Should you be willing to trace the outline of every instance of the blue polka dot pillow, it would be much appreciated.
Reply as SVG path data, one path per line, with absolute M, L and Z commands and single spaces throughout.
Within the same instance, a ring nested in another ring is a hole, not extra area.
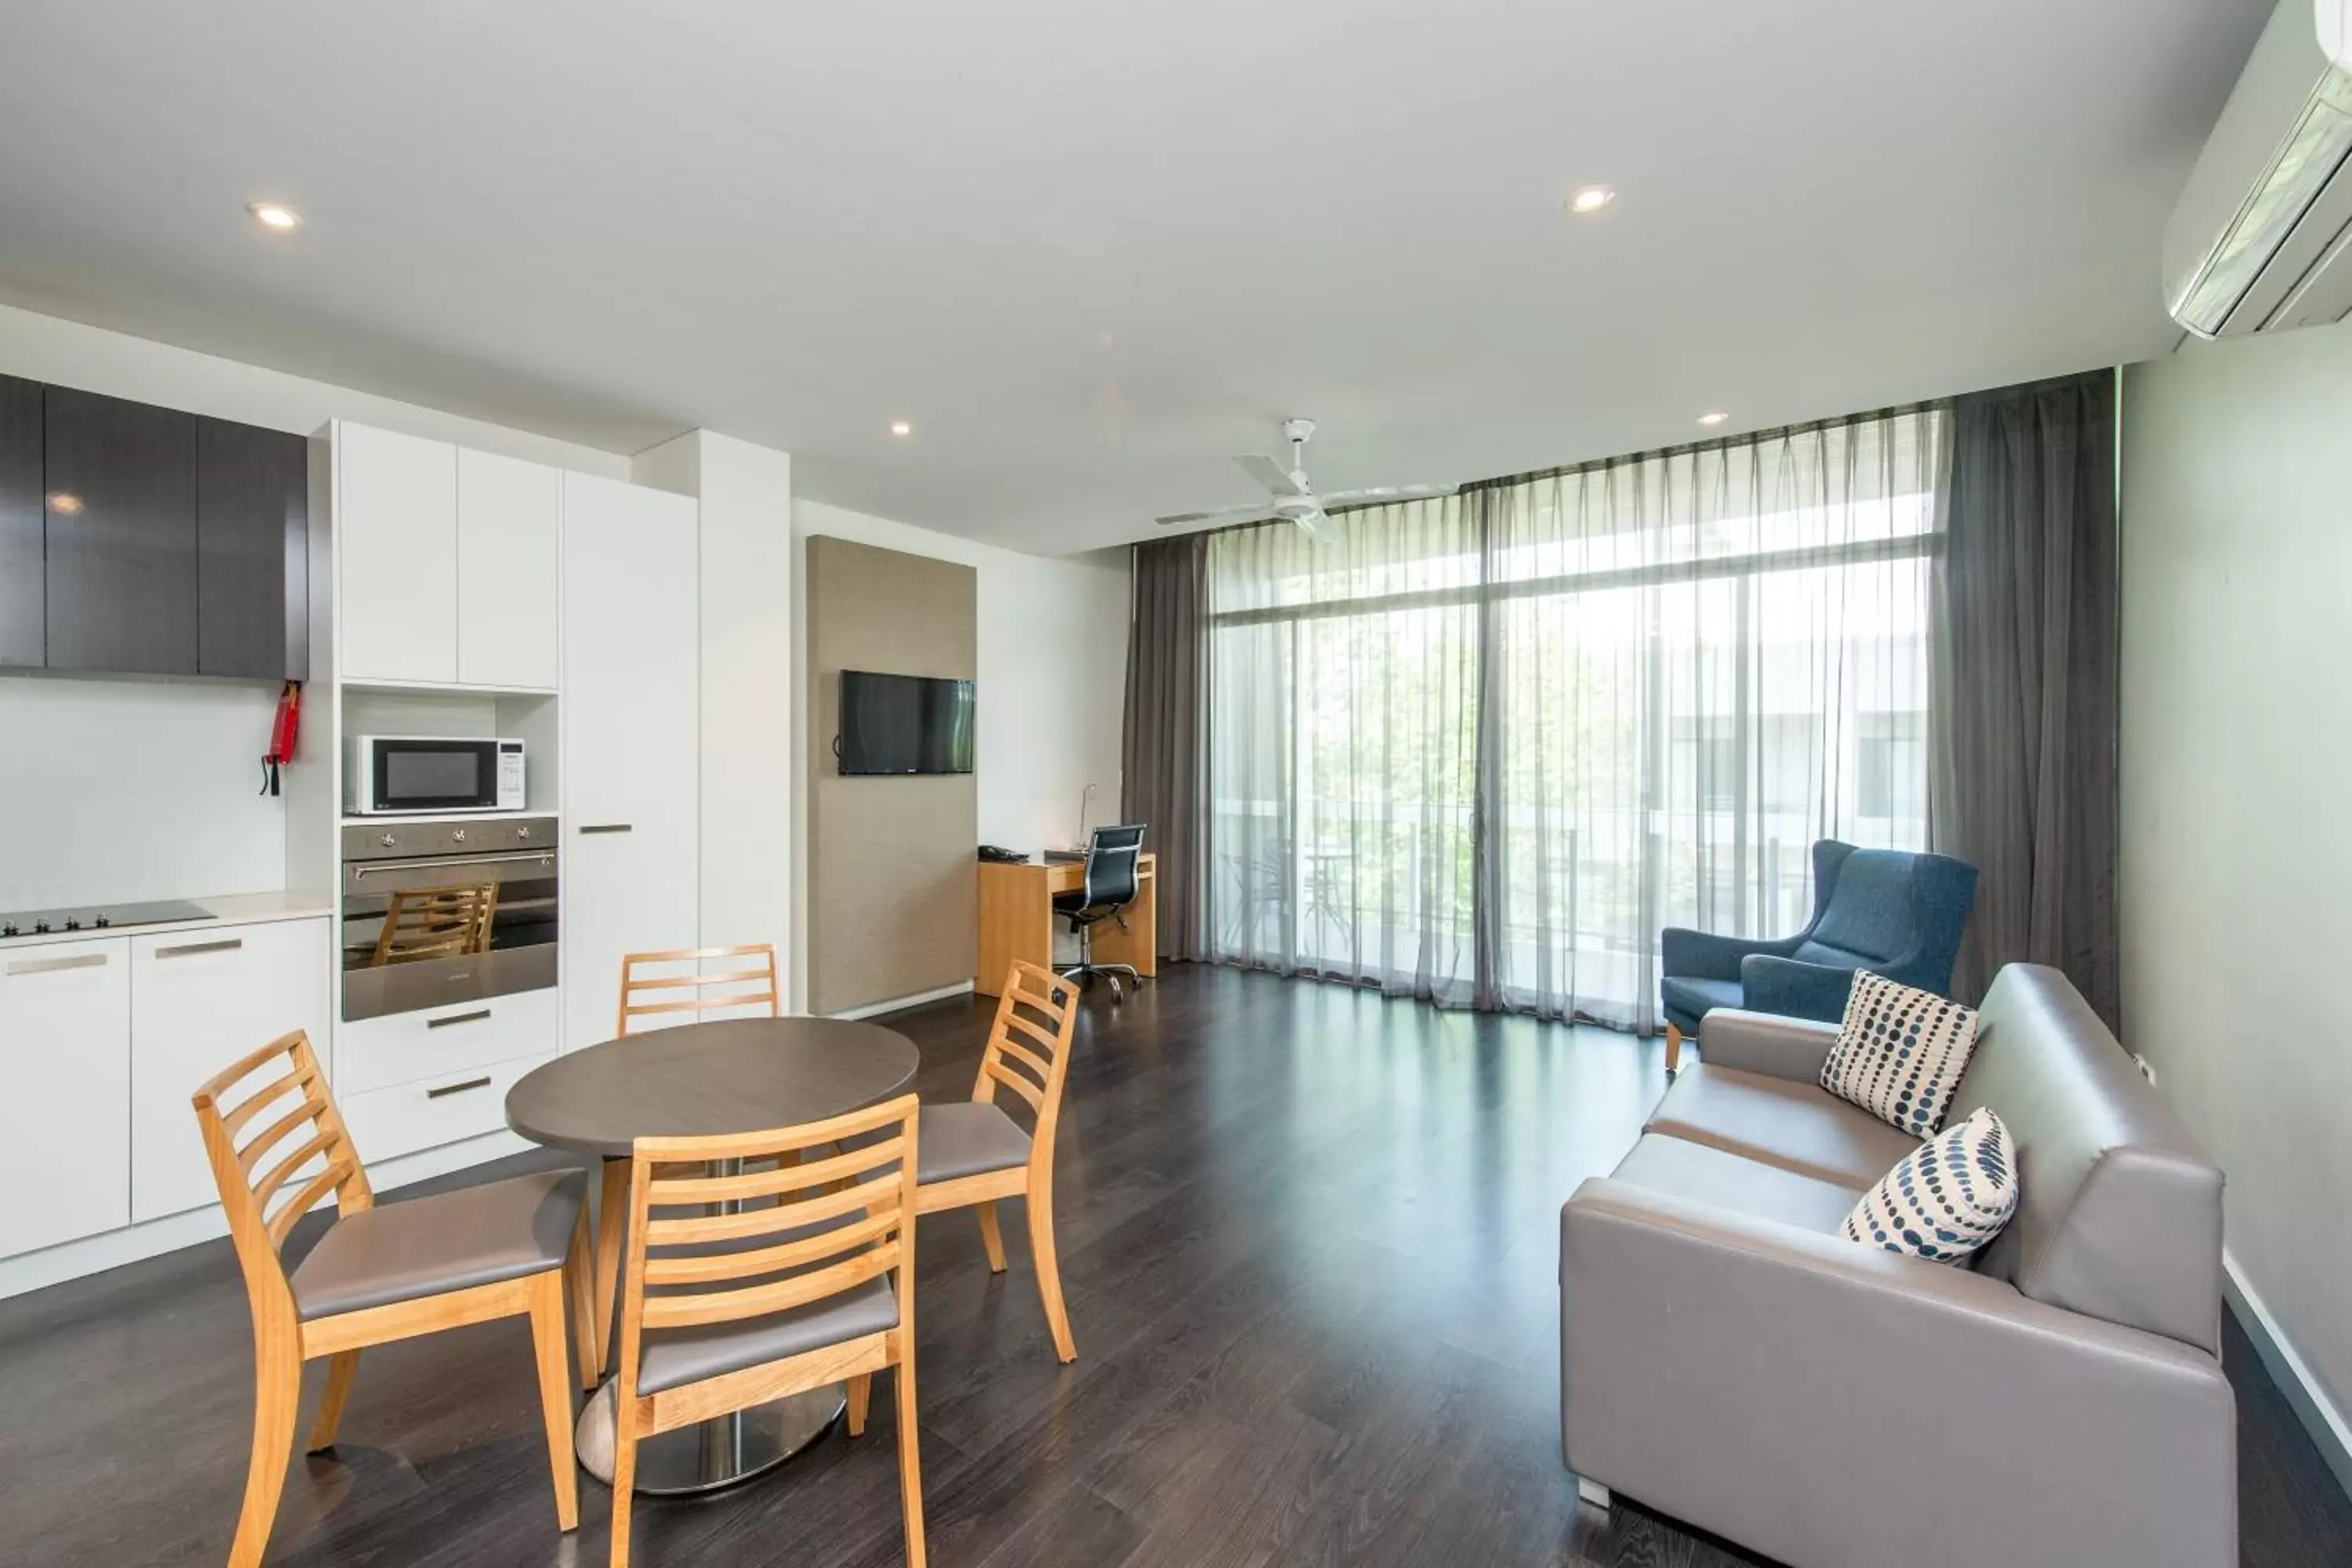
M 1822 1087 L 1915 1137 L 1926 1138 L 1941 1129 L 1954 1091 L 1977 1043 L 1977 1014 L 1935 994 L 1899 984 L 1865 970 L 1853 976 L 1840 1036 L 1826 1058 L 1820 1078 Z
M 1849 1239 L 1900 1254 L 1947 1264 L 1958 1264 L 1996 1237 L 2016 1210 L 2019 1199 L 2014 1147 L 2005 1125 L 1990 1110 L 1979 1109 L 1964 1121 L 1921 1144 L 1864 1195 L 1843 1222 L 1843 1235 Z

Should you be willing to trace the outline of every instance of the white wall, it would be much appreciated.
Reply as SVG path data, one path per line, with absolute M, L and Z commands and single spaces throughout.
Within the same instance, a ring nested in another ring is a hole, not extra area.
M 632 466 L 637 481 L 698 497 L 700 582 L 700 944 L 711 946 L 769 942 L 797 972 L 793 865 L 797 796 L 793 742 L 798 651 L 793 590 L 795 574 L 790 455 L 699 429 L 637 455 Z
M 2124 407 L 2121 876 L 2125 1039 L 2155 1065 L 2163 1089 L 2227 1173 L 2227 1247 L 2236 1270 L 2337 1414 L 2352 1400 L 2352 1257 L 2343 1220 L 2352 1192 L 2352 1016 L 2331 987 L 2352 947 L 2352 619 L 2346 616 L 2346 585 L 2352 583 L 2352 326 L 2189 350 L 2128 372 Z
M 1039 557 L 804 500 L 793 503 L 794 541 L 821 534 L 972 565 L 978 574 L 975 774 L 980 839 L 1031 851 L 1072 841 L 1086 784 L 1097 785 L 1090 824 L 1115 822 L 1119 796 L 1127 637 L 1130 611 L 1128 554 L 1123 549 L 1060 559 Z M 805 692 L 793 681 L 794 748 L 805 746 Z M 805 916 L 806 857 L 795 851 L 794 907 Z M 794 571 L 795 627 L 802 625 L 798 596 L 803 574 Z
M 213 895 L 278 889 L 286 877 L 282 802 L 256 797 L 277 694 L 275 685 L 108 679 L 0 673 L 0 910 L 49 904 Z M 13 308 L 0 306 L 0 373 L 306 435 L 337 416 L 589 472 L 627 479 L 628 458 Z
M 281 801 L 258 795 L 277 694 L 275 687 L 213 682 L 177 682 L 13 674 L 0 678 L 0 910 L 275 890 L 284 884 L 285 847 Z

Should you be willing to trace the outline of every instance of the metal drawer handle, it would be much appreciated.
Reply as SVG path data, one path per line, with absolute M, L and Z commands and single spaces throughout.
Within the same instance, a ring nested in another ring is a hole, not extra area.
M 384 862 L 354 866 L 350 868 L 352 877 L 356 880 L 370 875 L 382 875 L 405 871 L 450 868 L 472 868 L 525 863 L 545 866 L 552 864 L 554 857 L 547 852 L 526 851 L 514 853 Z
M 428 1019 L 426 1025 L 427 1029 L 437 1029 L 457 1025 L 489 1019 L 492 1016 L 492 1010 L 485 1008 L 478 1011 Z
M 110 955 L 100 952 L 57 959 L 25 961 L 9 963 L 6 972 L 9 976 L 30 975 L 102 966 L 107 963 Z
M 437 1099 L 467 1091 L 488 1086 L 492 1081 L 490 1077 L 485 1076 L 458 1083 L 434 1088 L 426 1092 L 428 1100 Z
M 583 825 L 578 830 L 582 836 L 627 833 L 632 831 L 633 825 L 626 823 Z
M 236 951 L 244 947 L 244 939 L 225 939 L 212 942 L 156 949 L 156 958 L 164 958 Z

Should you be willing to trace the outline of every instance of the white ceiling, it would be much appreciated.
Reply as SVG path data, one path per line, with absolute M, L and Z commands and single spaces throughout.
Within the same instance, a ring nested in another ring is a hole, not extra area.
M 1154 515 L 1249 500 L 1255 489 L 1223 455 L 1274 449 L 1279 416 L 1318 417 L 1312 468 L 1326 489 L 1469 479 L 1694 438 L 1701 410 L 1729 409 L 1729 432 L 2157 354 L 2171 344 L 2157 283 L 2161 226 L 2271 0 L 1598 0 L 1448 5 L 1421 0 L 869 0 L 824 5 L 762 0 L 6 0 L 0 12 L 0 299 L 56 313 L 625 452 L 697 425 L 791 449 L 808 494 L 917 522 L 1053 553 L 1151 536 Z M 309 223 L 290 238 L 258 232 L 243 205 L 265 197 L 296 205 Z M 1562 196 L 1597 180 L 1622 194 L 1597 220 L 1565 216 Z

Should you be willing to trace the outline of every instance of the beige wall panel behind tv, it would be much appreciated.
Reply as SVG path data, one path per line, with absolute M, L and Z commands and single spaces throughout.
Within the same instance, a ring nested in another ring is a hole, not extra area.
M 843 778 L 836 771 L 838 678 L 845 669 L 963 679 L 976 679 L 976 572 L 969 566 L 823 536 L 807 538 L 809 888 L 810 1007 L 822 1015 L 958 985 L 973 978 L 977 946 L 977 775 Z

